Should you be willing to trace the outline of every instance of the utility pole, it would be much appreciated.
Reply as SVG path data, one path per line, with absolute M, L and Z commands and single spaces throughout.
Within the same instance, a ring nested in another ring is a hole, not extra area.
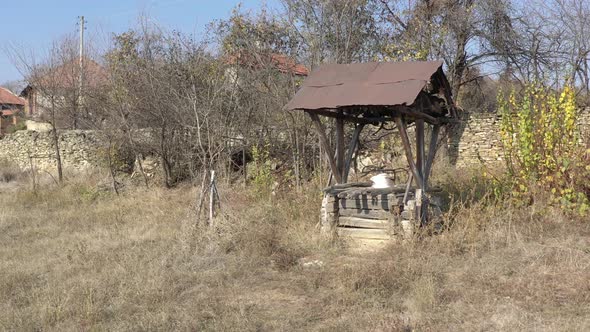
M 77 107 L 75 118 L 74 127 L 78 126 L 77 125 L 77 119 L 81 110 L 83 101 L 83 96 L 82 98 L 83 90 L 83 81 L 84 65 L 83 61 L 84 53 L 84 40 L 85 20 L 84 16 L 79 16 L 79 75 L 79 81 Z

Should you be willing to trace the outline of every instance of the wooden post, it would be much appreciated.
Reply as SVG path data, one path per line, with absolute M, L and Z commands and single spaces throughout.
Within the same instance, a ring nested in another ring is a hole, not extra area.
M 348 178 L 351 166 L 352 158 L 355 151 L 358 145 L 358 144 L 360 133 L 364 127 L 364 124 L 357 124 L 352 136 L 345 160 L 344 170 L 343 175 L 343 182 L 346 183 L 348 182 Z
M 341 175 L 345 174 L 344 173 L 344 155 L 345 151 L 344 134 L 344 118 L 336 118 L 336 153 L 337 167 Z M 344 177 L 342 176 L 343 183 L 345 183 Z
M 422 178 L 420 174 L 419 174 L 412 155 L 412 151 L 411 147 L 407 133 L 406 126 L 404 120 L 400 117 L 396 117 L 395 119 L 397 127 L 399 131 L 406 155 L 406 158 L 418 186 L 422 183 Z
M 326 158 L 328 159 L 329 163 L 332 173 L 335 178 L 337 183 L 342 183 L 342 178 L 338 168 L 334 159 L 334 153 L 328 142 L 325 132 L 325 129 L 318 116 L 318 115 L 312 112 L 307 112 L 313 123 L 319 136 L 321 144 L 325 152 Z
M 242 155 L 243 171 L 244 183 L 243 185 L 245 189 L 247 186 L 247 178 L 248 180 L 247 170 L 246 151 L 246 144 L 243 144 Z
M 210 200 L 209 201 L 209 225 L 211 226 L 213 225 L 214 209 L 215 192 L 214 191 L 215 175 L 215 171 L 211 169 L 211 177 L 209 187 Z
M 425 185 L 424 182 L 425 178 L 424 171 L 424 119 L 415 119 L 416 128 L 416 164 L 417 170 L 420 175 L 422 179 L 422 183 L 419 184 L 419 187 L 424 190 Z
M 424 173 L 425 190 L 429 189 L 428 188 L 428 182 L 435 156 L 440 128 L 441 126 L 438 124 L 434 124 L 432 130 L 428 153 L 428 157 L 426 161 Z

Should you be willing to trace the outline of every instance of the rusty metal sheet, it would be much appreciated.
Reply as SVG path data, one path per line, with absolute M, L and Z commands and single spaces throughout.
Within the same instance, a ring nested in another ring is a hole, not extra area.
M 301 88 L 285 107 L 286 110 L 304 109 L 302 110 L 327 109 L 350 106 L 381 106 L 408 105 L 412 104 L 422 89 L 427 83 L 431 77 L 442 65 L 442 61 L 417 61 L 413 62 L 378 62 L 347 64 L 330 64 L 324 65 L 313 71 L 303 83 Z

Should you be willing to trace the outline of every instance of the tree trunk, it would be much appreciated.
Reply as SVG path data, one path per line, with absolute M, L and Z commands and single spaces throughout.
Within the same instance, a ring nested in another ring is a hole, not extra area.
M 54 97 L 51 97 L 51 120 L 52 134 L 55 150 L 55 154 L 57 165 L 58 179 L 60 183 L 63 183 L 63 176 L 62 161 L 60 153 L 59 142 L 59 135 L 58 135 L 55 123 L 55 104 Z

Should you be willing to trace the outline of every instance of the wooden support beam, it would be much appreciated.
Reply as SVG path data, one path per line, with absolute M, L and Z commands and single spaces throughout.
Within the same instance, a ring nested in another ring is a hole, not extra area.
M 429 144 L 428 155 L 425 166 L 424 175 L 425 186 L 425 190 L 428 190 L 428 182 L 436 152 L 437 144 L 441 126 L 439 125 L 433 125 L 432 131 Z
M 424 204 L 425 192 L 426 185 L 425 184 L 425 177 L 424 168 L 425 164 L 424 157 L 425 153 L 424 130 L 425 125 L 423 119 L 417 119 L 415 123 L 416 132 L 416 166 L 417 170 L 421 177 L 421 182 L 416 186 L 420 189 L 415 190 L 416 209 L 415 207 L 416 216 L 416 220 L 420 220 L 420 224 L 423 225 L 426 223 L 426 204 Z
M 337 183 L 342 183 L 342 178 L 335 161 L 334 154 L 333 150 L 329 144 L 327 139 L 324 126 L 321 122 L 318 115 L 314 113 L 310 112 L 306 112 L 309 116 L 313 123 L 319 136 L 321 144 L 325 152 L 325 154 L 329 162 L 332 173 Z
M 388 108 L 393 113 L 393 117 L 359 117 L 346 114 L 342 114 L 332 110 L 323 109 L 315 110 L 307 110 L 306 112 L 333 118 L 341 118 L 346 121 L 355 123 L 377 125 L 383 122 L 394 122 L 396 116 L 403 115 L 410 119 L 422 119 L 431 124 L 438 124 L 448 122 L 449 119 L 444 117 L 437 118 L 425 113 L 415 111 L 406 106 L 398 106 L 400 107 Z
M 344 161 L 345 154 L 344 131 L 344 119 L 340 118 L 336 118 L 336 159 L 337 167 L 341 176 L 344 174 Z
M 415 179 L 418 187 L 423 183 L 420 174 L 419 174 L 412 155 L 412 150 L 409 139 L 407 133 L 405 121 L 400 117 L 396 117 L 395 119 L 400 135 L 404 148 L 406 154 L 406 158 Z
M 417 170 L 421 177 L 423 182 L 425 178 L 424 175 L 424 159 L 425 151 L 424 153 L 425 148 L 424 139 L 424 119 L 417 119 L 415 123 L 416 133 L 416 164 Z M 424 183 L 422 182 L 419 187 L 424 189 Z
M 412 110 L 408 107 L 406 106 L 402 106 L 400 107 L 396 107 L 395 110 L 400 114 L 406 116 L 406 118 L 420 119 L 425 121 L 431 124 L 439 124 L 445 118 L 436 118 L 425 113 L 414 110 Z
M 324 109 L 317 110 L 309 110 L 305 112 L 311 113 L 315 113 L 324 116 L 334 118 L 340 118 L 346 121 L 356 123 L 377 125 L 381 122 L 390 121 L 394 120 L 392 118 L 382 117 L 371 118 L 367 118 L 359 117 L 351 115 L 343 114 L 336 111 Z
M 363 124 L 357 124 L 357 125 L 351 139 L 345 160 L 344 170 L 343 175 L 343 182 L 346 183 L 348 182 L 348 178 L 351 166 L 352 158 L 355 151 L 358 145 L 359 137 L 361 132 L 365 125 Z

